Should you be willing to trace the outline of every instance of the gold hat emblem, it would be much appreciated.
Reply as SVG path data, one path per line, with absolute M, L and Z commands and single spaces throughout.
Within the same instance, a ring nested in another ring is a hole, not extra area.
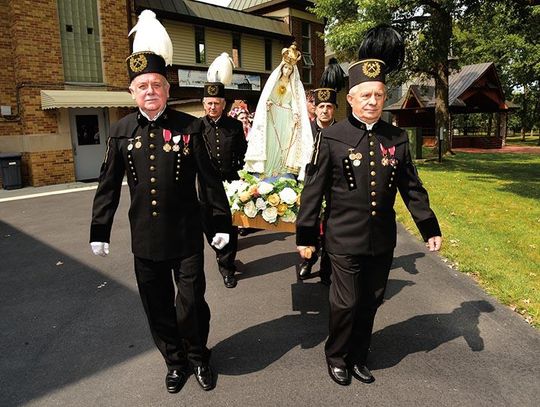
M 207 91 L 208 95 L 212 96 L 216 96 L 218 93 L 218 87 L 215 85 L 208 85 L 207 87 Z
M 381 65 L 379 61 L 373 60 L 367 60 L 369 61 L 365 61 L 362 65 L 362 70 L 365 76 L 369 77 L 370 78 L 374 78 L 380 75 L 381 71 Z
M 130 68 L 133 72 L 137 73 L 142 71 L 147 67 L 148 63 L 147 59 L 144 54 L 135 54 L 137 55 L 132 55 L 130 58 L 129 64 Z
M 330 91 L 326 89 L 322 89 L 324 90 L 319 90 L 317 96 L 318 100 L 324 102 L 328 101 L 330 98 Z

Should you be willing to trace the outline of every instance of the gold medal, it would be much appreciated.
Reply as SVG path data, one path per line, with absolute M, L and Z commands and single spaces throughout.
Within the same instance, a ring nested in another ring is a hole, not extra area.
M 133 144 L 131 143 L 127 146 L 127 150 L 130 151 L 133 149 Z
M 142 143 L 139 141 L 138 140 L 135 144 L 135 148 L 138 149 L 140 149 L 142 147 Z
M 388 166 L 389 164 L 389 158 L 385 156 L 383 156 L 381 160 L 381 164 L 384 166 Z
M 173 151 L 175 152 L 179 152 L 180 150 L 180 146 L 178 144 L 174 144 L 172 148 Z
M 354 159 L 353 162 L 353 166 L 357 167 L 360 166 L 361 162 L 359 159 Z
M 188 145 L 184 146 L 183 150 L 183 154 L 186 156 L 190 154 L 190 150 L 188 146 L 186 146 Z
M 163 150 L 168 153 L 169 152 L 170 152 L 172 148 L 170 144 L 169 143 L 165 143 L 163 146 Z

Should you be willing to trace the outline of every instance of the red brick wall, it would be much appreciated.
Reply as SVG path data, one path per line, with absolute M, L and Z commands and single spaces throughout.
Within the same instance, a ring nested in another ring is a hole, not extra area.
M 32 153 L 23 153 L 21 170 L 24 185 L 40 186 L 71 182 L 75 182 L 74 169 L 73 150 L 60 150 L 58 151 L 51 151 Z
M 98 2 L 100 21 L 100 26 L 101 46 L 104 72 L 104 82 L 110 87 L 118 89 L 126 89 L 129 85 L 129 78 L 127 72 L 127 66 L 125 61 L 130 53 L 130 43 L 128 37 L 128 22 L 126 2 L 114 0 L 102 0 Z
M 324 47 L 324 43 L 318 33 L 324 30 L 324 24 L 317 24 L 310 21 L 306 21 L 311 25 L 311 54 L 314 65 L 312 68 L 312 84 L 304 86 L 310 89 L 319 87 L 320 79 L 325 68 Z M 291 28 L 291 32 L 297 44 L 298 49 L 302 51 L 301 47 L 302 43 L 302 22 L 307 20 L 303 20 L 296 18 L 292 18 L 290 26 Z M 301 71 L 303 65 L 300 61 L 297 68 Z

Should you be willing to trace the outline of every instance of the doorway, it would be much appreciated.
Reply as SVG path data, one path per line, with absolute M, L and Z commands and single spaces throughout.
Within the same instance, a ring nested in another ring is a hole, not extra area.
M 75 167 L 75 175 L 77 181 L 98 179 L 101 165 L 103 161 L 106 149 L 106 143 L 108 132 L 108 123 L 106 120 L 106 110 L 95 108 L 78 108 L 76 109 L 70 109 L 70 125 Z

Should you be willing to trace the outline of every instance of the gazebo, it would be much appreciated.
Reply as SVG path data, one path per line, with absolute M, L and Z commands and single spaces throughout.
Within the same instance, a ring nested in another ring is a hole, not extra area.
M 504 143 L 507 131 L 507 118 L 509 110 L 516 107 L 510 102 L 505 101 L 504 95 L 494 63 L 490 62 L 464 66 L 459 72 L 449 76 L 449 107 L 451 119 L 451 147 L 500 148 Z M 414 128 L 422 134 L 423 144 L 428 146 L 435 144 L 435 89 L 433 81 L 429 81 L 410 84 L 403 97 L 396 102 L 388 106 L 383 110 L 392 113 L 394 121 L 400 128 Z M 495 124 L 492 129 L 480 129 L 467 126 L 467 116 L 476 113 L 495 113 Z M 457 115 L 466 115 L 462 121 L 466 124 L 458 128 L 453 126 Z

